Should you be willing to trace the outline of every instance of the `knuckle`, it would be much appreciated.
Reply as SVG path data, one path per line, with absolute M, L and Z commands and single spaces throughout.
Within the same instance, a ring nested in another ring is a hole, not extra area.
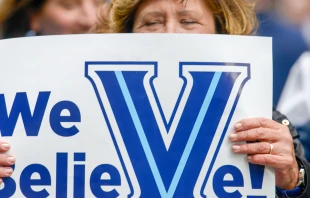
M 258 117 L 258 121 L 261 126 L 264 127 L 268 126 L 268 120 L 265 118 L 261 118 L 263 117 L 259 118 Z
M 258 139 L 265 139 L 263 138 L 267 135 L 266 134 L 265 130 L 261 128 L 256 128 L 258 129 L 254 129 L 255 137 Z
M 283 140 L 289 144 L 289 145 L 293 145 L 293 138 L 290 136 L 285 136 L 284 135 Z
M 288 143 L 293 143 L 293 139 L 291 135 L 287 126 L 283 126 L 283 127 L 279 129 L 278 133 L 281 137 L 282 140 Z
M 260 143 L 259 145 L 258 143 L 257 150 L 259 152 L 264 152 L 268 150 L 269 149 L 269 145 L 268 145 L 264 143 Z
M 286 133 L 289 133 L 290 132 L 289 127 L 285 125 L 281 125 L 284 131 L 286 131 Z
M 246 152 L 252 150 L 252 144 L 245 144 L 244 147 L 244 151 Z
M 242 126 L 245 128 L 249 128 L 250 127 L 252 122 L 251 119 L 245 119 L 244 121 L 243 119 Z
M 283 134 L 285 135 L 283 136 L 289 137 L 287 138 L 292 139 L 292 136 L 288 127 L 287 126 L 283 126 L 282 133 Z

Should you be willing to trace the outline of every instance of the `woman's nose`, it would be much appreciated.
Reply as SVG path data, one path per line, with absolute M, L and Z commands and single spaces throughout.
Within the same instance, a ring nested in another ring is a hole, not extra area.
M 177 33 L 177 26 L 176 28 L 177 25 L 175 21 L 173 20 L 167 20 L 166 23 L 166 28 L 164 29 L 166 29 L 165 33 Z
M 171 20 L 166 22 L 166 26 L 165 30 L 166 29 L 165 33 L 182 33 L 183 31 L 183 30 L 180 24 L 177 20 Z

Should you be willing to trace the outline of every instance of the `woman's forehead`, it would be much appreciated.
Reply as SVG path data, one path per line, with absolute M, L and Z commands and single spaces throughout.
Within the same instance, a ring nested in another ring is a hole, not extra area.
M 168 8 L 168 5 L 174 7 L 175 9 L 182 10 L 202 10 L 202 8 L 205 9 L 207 8 L 206 3 L 205 4 L 204 0 L 143 0 L 138 8 L 138 10 L 153 10 L 158 8 L 156 7 Z

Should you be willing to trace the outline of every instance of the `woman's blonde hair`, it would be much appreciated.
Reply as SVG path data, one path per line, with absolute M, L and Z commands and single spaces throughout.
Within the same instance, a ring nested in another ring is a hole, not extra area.
M 257 21 L 256 16 L 254 10 L 254 4 L 248 0 L 204 0 L 209 7 L 213 14 L 215 19 L 217 33 L 222 34 L 247 35 L 252 34 L 256 31 L 257 25 Z M 96 25 L 95 31 L 99 33 L 128 33 L 132 32 L 135 14 L 139 6 L 144 0 L 112 0 L 112 2 L 104 6 L 102 10 L 101 21 Z M 191 0 L 184 0 L 189 1 Z

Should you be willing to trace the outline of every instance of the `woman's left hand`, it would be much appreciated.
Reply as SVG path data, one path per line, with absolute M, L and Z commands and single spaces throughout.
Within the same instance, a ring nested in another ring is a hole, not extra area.
M 230 142 L 248 142 L 245 144 L 234 144 L 232 147 L 233 152 L 243 154 L 248 154 L 247 160 L 251 163 L 273 167 L 275 170 L 276 184 L 279 188 L 289 190 L 295 188 L 298 180 L 299 170 L 295 155 L 292 136 L 287 126 L 278 123 L 272 120 L 264 118 L 251 118 L 242 120 L 235 125 L 235 132 L 229 135 Z

